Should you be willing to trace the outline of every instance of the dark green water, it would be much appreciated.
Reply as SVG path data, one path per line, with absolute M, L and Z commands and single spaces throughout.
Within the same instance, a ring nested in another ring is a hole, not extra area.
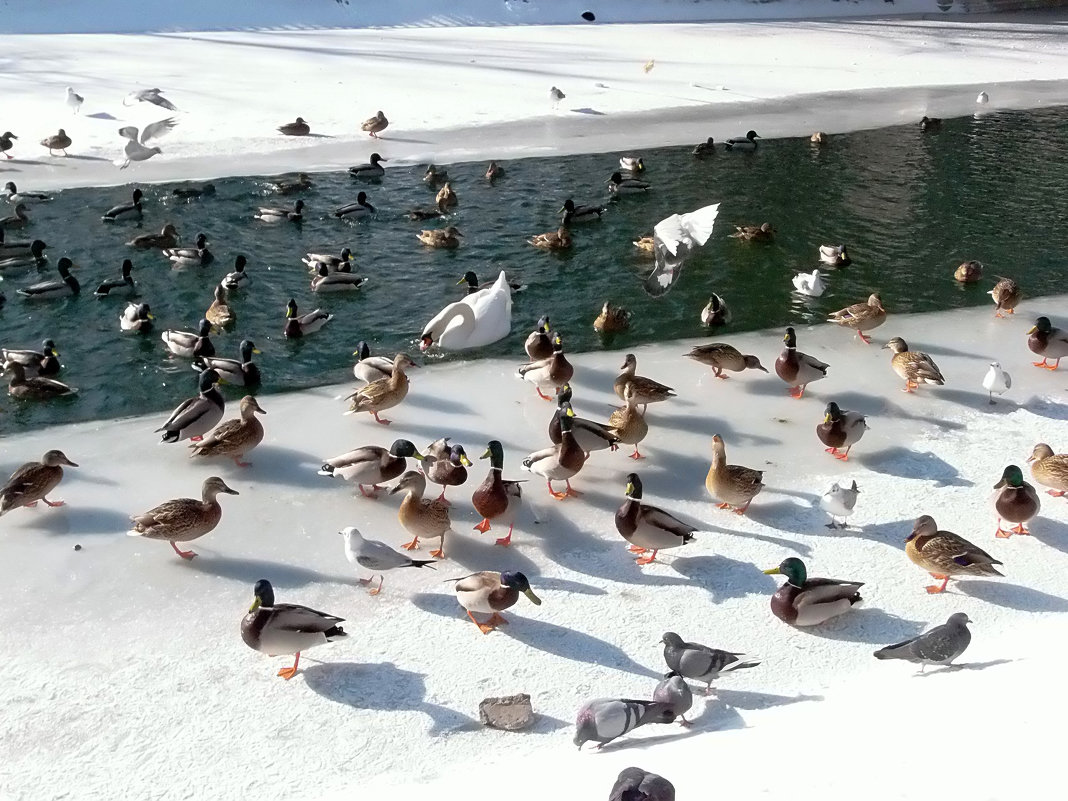
M 1029 296 L 1064 292 L 1068 195 L 1068 109 L 1062 108 L 947 120 L 941 133 L 923 135 L 914 125 L 836 136 L 820 150 L 801 139 L 764 141 L 756 154 L 718 153 L 699 162 L 684 147 L 644 151 L 650 193 L 609 202 L 604 181 L 616 167 L 619 153 L 502 162 L 508 175 L 491 187 L 483 178 L 485 163 L 447 165 L 461 204 L 449 220 L 464 232 L 463 247 L 453 252 L 426 249 L 414 238 L 419 229 L 440 224 L 408 221 L 407 209 L 432 206 L 434 191 L 421 184 L 422 167 L 389 169 L 380 183 L 360 183 L 346 174 L 314 175 L 302 226 L 264 224 L 251 219 L 256 206 L 291 204 L 296 197 L 270 195 L 265 178 L 217 179 L 217 196 L 186 202 L 170 196 L 174 185 L 146 186 L 144 222 L 101 223 L 101 212 L 128 198 L 132 187 L 68 190 L 30 209 L 33 225 L 8 233 L 8 240 L 40 238 L 49 244 L 50 265 L 44 272 L 7 270 L 1 287 L 9 301 L 0 313 L 0 345 L 35 348 L 46 336 L 56 340 L 65 367 L 59 378 L 82 389 L 78 398 L 46 403 L 7 401 L 0 430 L 164 410 L 195 393 L 195 374 L 185 362 L 170 358 L 157 332 L 149 336 L 121 335 L 117 320 L 126 300 L 91 296 L 100 279 L 117 275 L 123 257 L 133 258 L 142 299 L 152 305 L 158 328 L 192 329 L 212 301 L 213 287 L 232 266 L 236 253 L 246 254 L 254 284 L 230 297 L 239 319 L 233 332 L 212 337 L 219 355 L 234 356 L 241 338 L 255 339 L 265 393 L 349 380 L 355 343 L 366 338 L 375 353 L 410 350 L 429 317 L 461 295 L 456 283 L 467 269 L 490 281 L 503 268 L 529 288 L 514 296 L 512 336 L 490 347 L 444 358 L 508 355 L 523 360 L 522 342 L 539 315 L 549 312 L 569 351 L 603 348 L 591 324 L 604 299 L 633 311 L 632 329 L 610 343 L 615 347 L 703 334 L 698 315 L 711 290 L 728 299 L 734 321 L 716 334 L 822 320 L 826 313 L 879 291 L 890 312 L 933 310 L 988 303 L 994 275 L 1015 276 Z M 721 201 L 716 233 L 687 266 L 676 288 L 661 300 L 645 296 L 638 279 L 652 264 L 638 255 L 630 242 L 665 216 Z M 122 243 L 140 233 L 157 230 L 173 221 L 188 245 L 200 230 L 207 234 L 217 261 L 208 268 L 174 271 L 158 252 L 133 251 Z M 308 250 L 336 252 L 349 245 L 369 283 L 357 293 L 315 295 L 300 257 Z M 526 245 L 528 236 L 556 228 L 556 211 L 567 196 L 579 203 L 608 202 L 603 221 L 574 227 L 575 247 L 562 257 Z M 830 273 L 827 294 L 812 301 L 792 294 L 791 276 L 818 267 L 818 244 L 848 243 L 854 264 Z M 63 254 L 75 260 L 84 292 L 77 298 L 33 303 L 16 296 L 15 289 L 54 275 L 53 266 Z M 282 338 L 285 302 L 292 295 L 304 312 L 320 305 L 337 316 L 326 328 L 302 341 Z M 333 219 L 331 209 L 353 199 L 364 188 L 379 213 L 357 223 Z M 727 237 L 735 224 L 766 222 L 778 229 L 774 243 L 742 243 Z M 954 266 L 969 258 L 983 262 L 990 280 L 964 289 L 951 280 Z M 17 170 L 0 174 L 0 178 L 19 182 Z M 235 398 L 242 388 L 225 388 Z

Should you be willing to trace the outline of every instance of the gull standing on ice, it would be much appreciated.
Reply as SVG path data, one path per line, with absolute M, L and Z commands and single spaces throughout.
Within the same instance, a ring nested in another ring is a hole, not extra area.
M 1001 395 L 1013 386 L 1011 376 L 1002 369 L 999 362 L 995 361 L 990 363 L 989 369 L 985 375 L 982 384 L 989 394 L 989 403 L 992 405 L 996 403 L 993 397 L 994 393 Z
M 832 518 L 831 523 L 825 525 L 829 528 L 848 528 L 844 519 L 853 514 L 860 491 L 854 479 L 850 488 L 841 487 L 836 481 L 822 497 L 820 501 L 820 508 L 827 512 Z M 842 523 L 837 523 L 836 518 L 844 518 Z
M 177 125 L 177 121 L 171 117 L 147 125 L 138 137 L 139 129 L 134 126 L 126 126 L 119 129 L 119 134 L 128 140 L 124 148 L 125 160 L 117 163 L 121 170 L 128 167 L 131 161 L 144 161 L 149 159 L 154 155 L 162 153 L 161 149 L 157 146 L 147 147 L 146 143 L 169 132 Z
M 384 578 L 381 572 L 402 567 L 417 567 L 433 566 L 435 560 L 415 560 L 395 550 L 382 541 L 365 539 L 356 527 L 349 526 L 339 531 L 344 538 L 345 555 L 349 562 L 374 572 L 379 572 L 379 586 L 369 591 L 371 595 L 380 594 Z M 374 574 L 370 578 L 358 580 L 365 585 L 373 584 Z
M 148 89 L 131 91 L 123 100 L 123 105 L 127 106 L 131 105 L 135 102 L 148 102 L 168 110 L 177 111 L 177 107 L 171 102 L 162 96 L 159 88 Z
M 653 271 L 644 281 L 643 285 L 646 292 L 654 297 L 666 294 L 678 279 L 685 259 L 694 249 L 705 244 L 712 234 L 720 203 L 715 203 L 688 213 L 671 215 L 654 226 L 654 253 L 655 265 Z
M 947 622 L 909 640 L 882 648 L 873 654 L 878 659 L 901 659 L 922 665 L 921 672 L 928 665 L 949 665 L 967 649 L 971 640 L 971 634 L 966 625 L 971 622 L 967 614 L 959 612 L 950 616 Z
M 72 87 L 68 86 L 66 89 L 66 103 L 71 110 L 76 114 L 79 112 L 84 100 L 83 96 L 75 93 Z
M 826 287 L 822 280 L 822 273 L 817 269 L 810 273 L 800 273 L 794 276 L 792 280 L 793 285 L 797 293 L 808 297 L 820 297 L 824 292 Z

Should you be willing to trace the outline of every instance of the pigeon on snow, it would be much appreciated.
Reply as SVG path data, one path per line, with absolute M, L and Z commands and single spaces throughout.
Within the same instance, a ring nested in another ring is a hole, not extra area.
M 971 622 L 967 614 L 959 612 L 951 615 L 945 623 L 909 640 L 883 648 L 875 652 L 874 656 L 879 659 L 900 659 L 923 665 L 949 665 L 965 651 L 970 643 L 972 637 L 966 625 Z

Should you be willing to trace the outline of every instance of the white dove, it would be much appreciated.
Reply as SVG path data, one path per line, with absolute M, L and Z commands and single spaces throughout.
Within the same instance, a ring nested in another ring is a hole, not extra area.
M 1011 376 L 1002 369 L 999 362 L 995 361 L 990 363 L 989 369 L 984 377 L 982 384 L 989 394 L 989 403 L 992 405 L 996 403 L 993 396 L 996 392 L 999 396 L 1012 387 L 1012 381 Z
M 704 245 L 712 235 L 720 204 L 716 203 L 688 213 L 671 215 L 654 226 L 654 250 L 655 266 L 653 272 L 644 280 L 644 289 L 652 296 L 664 295 L 678 279 L 684 262 L 692 249 Z
M 78 113 L 84 100 L 82 96 L 74 92 L 72 87 L 68 86 L 66 89 L 66 104 L 71 108 L 74 113 Z
M 350 526 L 339 531 L 345 539 L 345 551 L 348 561 L 366 569 L 379 573 L 380 582 L 377 588 L 371 590 L 369 594 L 376 595 L 380 593 L 383 581 L 382 571 L 403 567 L 433 567 L 434 560 L 414 560 L 392 548 L 384 542 L 365 539 L 357 528 Z M 371 584 L 374 577 L 373 573 L 370 579 L 359 579 L 361 584 Z
M 177 121 L 172 117 L 149 124 L 145 127 L 138 138 L 139 129 L 134 126 L 126 126 L 119 129 L 119 134 L 128 139 L 124 149 L 125 161 L 115 163 L 122 169 L 128 167 L 131 161 L 144 161 L 163 151 L 157 146 L 147 147 L 146 143 L 169 132 L 177 125 Z
M 843 488 L 836 481 L 820 500 L 820 507 L 830 515 L 832 519 L 831 523 L 825 525 L 830 528 L 847 528 L 844 519 L 853 514 L 859 493 L 860 492 L 854 480 L 850 488 Z M 843 518 L 843 522 L 839 525 L 834 518 Z
M 826 287 L 822 280 L 822 275 L 818 269 L 813 270 L 811 274 L 807 273 L 800 273 L 794 276 L 792 280 L 796 293 L 810 297 L 820 297 L 824 292 Z
M 161 95 L 161 90 L 157 88 L 131 91 L 123 100 L 123 105 L 128 106 L 135 102 L 148 102 L 168 110 L 177 111 L 177 107 L 172 103 Z

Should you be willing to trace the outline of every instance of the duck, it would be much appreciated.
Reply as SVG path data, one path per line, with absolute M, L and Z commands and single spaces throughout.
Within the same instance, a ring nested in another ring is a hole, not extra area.
M 449 437 L 444 437 L 430 444 L 426 449 L 426 457 L 423 468 L 426 479 L 442 487 L 441 493 L 438 500 L 450 505 L 445 496 L 448 486 L 460 486 L 466 482 L 468 476 L 467 468 L 472 466 L 462 445 L 456 444 L 449 446 Z
M 63 466 L 79 467 L 60 450 L 53 449 L 46 452 L 39 462 L 27 462 L 16 470 L 0 490 L 0 517 L 16 508 L 25 507 L 34 508 L 40 501 L 49 507 L 58 507 L 66 505 L 63 500 L 51 501 L 46 497 L 59 485 L 64 476 Z
M 906 380 L 906 388 L 902 391 L 910 393 L 921 384 L 944 385 L 945 381 L 937 366 L 929 354 L 917 351 L 910 351 L 906 342 L 901 337 L 894 337 L 884 345 L 882 349 L 891 349 L 893 353 L 891 367 L 898 375 Z
M 281 133 L 287 136 L 305 136 L 309 135 L 311 131 L 310 126 L 303 118 L 298 116 L 295 121 L 278 126 L 277 130 Z
M 218 494 L 240 495 L 238 491 L 231 488 L 218 476 L 211 476 L 203 482 L 201 499 L 183 498 L 168 500 L 144 513 L 130 518 L 134 525 L 127 532 L 127 536 L 168 541 L 177 555 L 185 561 L 197 557 L 194 551 L 182 551 L 176 543 L 195 540 L 214 530 L 221 520 L 222 509 L 217 499 Z
M 362 568 L 373 571 L 371 577 L 357 579 L 361 585 L 372 585 L 376 572 L 379 579 L 378 586 L 370 589 L 368 594 L 374 596 L 380 594 L 384 583 L 384 571 L 407 567 L 436 569 L 434 560 L 415 560 L 397 551 L 382 541 L 365 539 L 357 527 L 347 526 L 339 532 L 344 538 L 344 548 L 347 561 Z
M 143 334 L 151 332 L 154 324 L 154 316 L 151 312 L 150 304 L 144 303 L 138 303 L 130 302 L 120 315 L 120 330 L 126 332 L 132 331 Z
M 696 528 L 680 521 L 671 514 L 655 506 L 642 503 L 643 485 L 637 473 L 630 473 L 627 477 L 625 500 L 615 513 L 615 523 L 617 531 L 631 545 L 630 550 L 641 555 L 636 561 L 640 566 L 654 562 L 659 551 L 679 547 L 693 541 Z M 644 555 L 648 551 L 653 551 L 648 555 Z
M 53 151 L 58 150 L 62 151 L 64 156 L 68 156 L 66 150 L 72 145 L 72 141 L 63 128 L 59 128 L 57 134 L 47 137 L 40 141 L 41 146 L 47 148 L 51 157 L 55 155 Z
M 834 267 L 843 267 L 851 264 L 851 258 L 849 257 L 846 245 L 843 244 L 839 245 L 819 245 L 819 259 L 821 263 Z
M 146 234 L 140 235 L 127 242 L 126 245 L 140 249 L 163 249 L 166 253 L 166 250 L 177 246 L 179 239 L 177 229 L 175 225 L 168 223 L 161 230 L 159 234 Z
M 412 209 L 407 212 L 407 216 L 409 220 L 418 221 L 423 221 L 433 219 L 439 219 L 445 216 L 447 212 L 447 208 L 442 204 L 437 204 L 434 208 L 428 209 Z
M 542 391 L 552 389 L 559 392 L 563 386 L 567 385 L 574 375 L 574 368 L 564 355 L 562 339 L 558 334 L 554 334 L 552 339 L 553 347 L 552 355 L 547 358 L 530 362 L 518 368 L 517 375 L 530 383 L 534 384 L 538 396 L 545 400 L 553 400 Z
M 458 248 L 460 244 L 459 239 L 464 235 L 454 226 L 449 226 L 444 229 L 432 229 L 422 230 L 417 236 L 418 240 L 425 245 L 435 248 L 454 249 Z
M 137 291 L 137 287 L 132 275 L 133 264 L 131 259 L 124 259 L 122 263 L 120 277 L 103 280 L 93 294 L 98 297 L 107 297 L 113 294 L 135 295 Z
M 810 143 L 819 146 L 827 143 L 829 139 L 828 135 L 820 130 L 812 134 L 809 139 Z
M 26 377 L 26 367 L 17 361 L 7 361 L 3 367 L 3 371 L 11 375 L 8 388 L 8 393 L 11 397 L 22 400 L 44 400 L 59 397 L 71 396 L 77 394 L 79 390 L 52 378 L 37 376 Z
M 340 207 L 333 212 L 333 216 L 339 219 L 348 218 L 346 217 L 359 218 L 369 216 L 375 212 L 375 207 L 367 201 L 367 193 L 362 191 L 358 193 L 356 202 L 347 204 Z
M 994 566 L 1004 564 L 964 538 L 950 531 L 939 530 L 934 518 L 929 515 L 922 515 L 914 521 L 913 529 L 906 539 L 906 554 L 912 562 L 930 573 L 936 581 L 942 581 L 941 585 L 931 585 L 925 588 L 930 595 L 944 592 L 950 578 L 960 575 L 975 576 L 1004 576 Z
M 607 300 L 603 305 L 601 311 L 593 323 L 594 330 L 599 333 L 612 333 L 627 330 L 630 325 L 631 312 L 620 306 L 612 306 Z
M 235 324 L 237 317 L 235 310 L 227 303 L 228 289 L 220 282 L 215 288 L 213 302 L 205 313 L 205 317 L 215 326 L 220 329 L 224 329 Z
M 1034 366 L 1056 371 L 1061 359 L 1068 355 L 1068 332 L 1052 326 L 1051 322 L 1047 316 L 1038 317 L 1033 326 L 1028 332 L 1028 348 L 1034 353 L 1043 357 L 1041 362 L 1032 362 Z M 1053 366 L 1047 363 L 1050 358 L 1055 360 Z
M 756 139 L 761 138 L 755 131 L 751 130 L 746 133 L 744 137 L 737 137 L 728 139 L 724 144 L 726 151 L 755 151 L 758 146 Z
M 508 622 L 499 613 L 513 606 L 522 592 L 534 605 L 541 605 L 541 600 L 533 591 L 526 576 L 518 571 L 493 572 L 483 571 L 454 580 L 456 597 L 461 606 L 483 634 L 487 634 L 497 627 Z M 485 622 L 479 622 L 474 615 L 475 611 L 482 614 L 490 614 L 490 618 Z
M 319 263 L 325 264 L 332 270 L 351 271 L 351 265 L 353 262 L 353 255 L 351 249 L 347 247 L 342 249 L 339 255 L 314 253 L 309 252 L 300 260 L 311 270 L 317 272 Z
M 43 255 L 47 245 L 43 240 L 34 240 L 25 247 L 20 244 L 0 245 L 0 270 L 11 268 L 31 267 L 42 268 L 47 262 L 47 256 Z M 0 242 L 2 242 L 3 231 L 0 227 Z
M 842 461 L 847 461 L 850 450 L 863 436 L 868 427 L 865 416 L 857 412 L 843 410 L 833 401 L 827 404 L 823 421 L 816 426 L 817 437 L 826 447 L 825 451 Z
M 505 177 L 505 170 L 495 161 L 491 161 L 488 166 L 484 177 L 491 183 L 498 179 Z
M 287 303 L 286 314 L 286 320 L 284 328 L 284 337 L 289 338 L 300 338 L 317 331 L 333 318 L 333 315 L 319 309 L 313 311 L 307 314 L 298 316 L 298 308 L 295 300 L 291 298 Z
M 980 262 L 972 260 L 964 262 L 957 267 L 954 272 L 954 279 L 960 283 L 977 283 L 982 279 L 983 273 L 983 267 Z
M 634 174 L 642 173 L 645 169 L 642 157 L 638 156 L 622 156 L 619 160 L 619 164 L 620 170 Z
M 216 186 L 210 182 L 198 187 L 196 186 L 172 189 L 172 195 L 179 198 L 187 200 L 213 196 L 216 194 Z
M 450 303 L 426 324 L 420 337 L 420 348 L 423 352 L 435 345 L 443 351 L 456 351 L 486 346 L 505 338 L 510 333 L 512 308 L 511 288 L 503 269 L 492 286 L 468 295 L 458 302 Z
M 539 319 L 536 327 L 527 337 L 524 343 L 524 348 L 528 357 L 532 362 L 542 360 L 551 357 L 553 353 L 553 339 L 550 335 L 551 328 L 548 315 L 543 315 Z
M 636 460 L 643 458 L 638 450 L 638 446 L 648 433 L 648 425 L 645 420 L 642 412 L 638 410 L 637 392 L 633 383 L 628 381 L 624 388 L 624 406 L 613 411 L 609 418 L 608 424 L 620 443 L 634 445 L 634 451 L 628 457 Z
M 613 386 L 616 395 L 621 399 L 625 399 L 623 391 L 627 383 L 631 383 L 635 391 L 635 401 L 643 406 L 643 414 L 646 406 L 650 403 L 661 402 L 677 395 L 672 388 L 647 377 L 636 375 L 636 356 L 632 353 L 628 353 Z
M 266 414 L 252 395 L 245 395 L 240 402 L 240 418 L 225 421 L 201 441 L 190 445 L 190 457 L 231 457 L 238 467 L 252 467 L 251 463 L 242 459 L 263 441 L 264 429 L 255 414 Z
M 1035 445 L 1031 454 L 1027 460 L 1031 465 L 1031 474 L 1038 483 L 1048 487 L 1047 494 L 1054 497 L 1063 497 L 1068 491 L 1068 454 L 1055 454 L 1052 448 L 1046 443 L 1040 443 Z
M 170 329 L 163 332 L 161 338 L 170 352 L 174 355 L 183 358 L 192 359 L 198 357 L 213 357 L 216 353 L 215 348 L 210 339 L 211 323 L 208 319 L 201 319 L 196 332 L 181 331 Z
M 425 499 L 426 477 L 417 471 L 411 470 L 404 473 L 396 485 L 389 492 L 390 496 L 404 491 L 405 495 L 398 510 L 398 519 L 403 527 L 414 537 L 411 541 L 400 546 L 407 550 L 414 550 L 419 548 L 419 539 L 439 539 L 440 543 L 438 548 L 429 552 L 430 557 L 445 558 L 444 549 L 445 534 L 451 529 L 451 523 L 448 504 L 440 500 Z
M 643 235 L 638 239 L 633 241 L 632 243 L 642 256 L 655 257 L 655 239 L 653 235 Z
M 790 386 L 790 396 L 801 399 L 808 384 L 826 377 L 829 365 L 822 362 L 809 355 L 797 350 L 796 333 L 792 327 L 788 327 L 784 336 L 784 348 L 775 362 L 776 374 Z
M 712 367 L 716 378 L 725 379 L 729 378 L 723 371 L 741 372 L 747 369 L 755 369 L 768 373 L 767 369 L 762 366 L 758 358 L 753 355 L 743 354 L 734 347 L 726 343 L 711 343 L 707 345 L 696 346 L 685 356 L 708 366 Z
M 758 226 L 754 225 L 749 225 L 735 226 L 736 231 L 728 236 L 731 238 L 740 239 L 744 241 L 770 241 L 773 237 L 775 232 L 770 223 L 765 222 Z
M 57 271 L 61 279 L 39 282 L 27 287 L 18 289 L 17 293 L 26 299 L 44 300 L 78 295 L 80 291 L 80 284 L 70 271 L 74 266 L 73 262 L 67 257 L 63 257 L 57 263 Z
M 357 348 L 352 355 L 358 358 L 353 368 L 353 372 L 356 379 L 369 383 L 382 379 L 388 379 L 392 374 L 393 360 L 383 356 L 372 356 L 367 342 L 362 340 L 357 343 Z
M 446 182 L 437 193 L 435 197 L 436 206 L 440 209 L 446 209 L 454 207 L 458 205 L 458 196 L 452 188 L 450 183 Z
M 793 277 L 792 282 L 796 292 L 804 296 L 811 297 L 819 297 L 824 293 L 826 286 L 823 282 L 823 275 L 817 268 L 810 273 L 798 273 Z
M 728 324 L 732 316 L 729 308 L 725 301 L 717 294 L 712 293 L 707 304 L 701 309 L 700 319 L 703 326 L 708 327 L 716 327 Z
M 26 201 L 39 203 L 42 202 L 50 202 L 53 198 L 49 195 L 43 193 L 33 192 L 19 192 L 15 183 L 10 181 L 5 183 L 4 189 L 0 194 L 7 202 L 16 204 Z
M 220 283 L 228 290 L 234 290 L 238 289 L 246 282 L 251 283 L 251 276 L 246 272 L 247 260 L 244 255 L 238 254 L 235 259 L 234 269 L 225 275 Z
M 203 233 L 199 233 L 196 238 L 194 247 L 188 248 L 166 248 L 162 250 L 163 255 L 172 262 L 172 267 L 176 269 L 199 266 L 204 267 L 214 262 L 214 256 L 207 247 L 207 239 Z
M 764 471 L 755 470 L 747 467 L 728 464 L 725 449 L 725 444 L 721 436 L 717 434 L 712 439 L 713 456 L 705 481 L 705 488 L 711 496 L 719 501 L 716 508 L 732 510 L 739 515 L 744 515 L 752 501 L 765 488 L 762 479 Z
M 112 222 L 121 218 L 133 216 L 140 218 L 143 214 L 142 204 L 143 194 L 141 189 L 135 188 L 132 193 L 131 202 L 129 203 L 115 205 L 106 211 L 101 217 L 102 221 L 108 222 Z
M 405 472 L 407 464 L 406 459 L 412 458 L 422 462 L 425 458 L 410 440 L 402 439 L 395 440 L 389 449 L 380 446 L 368 445 L 325 460 L 317 474 L 356 482 L 359 491 L 365 498 L 376 498 L 381 488 L 377 485 L 393 480 Z M 371 491 L 364 490 L 364 486 L 371 486 Z
M 496 540 L 495 545 L 506 547 L 510 545 L 516 516 L 522 503 L 522 481 L 503 479 L 504 454 L 503 445 L 497 440 L 490 440 L 480 459 L 490 459 L 490 468 L 485 479 L 475 490 L 472 495 L 472 506 L 483 519 L 473 529 L 486 534 L 491 528 L 491 520 L 509 524 L 508 536 Z
M 594 205 L 586 205 L 576 206 L 572 198 L 567 198 L 558 212 L 561 217 L 566 220 L 566 224 L 572 224 L 588 222 L 599 220 L 607 210 L 606 206 Z
M 942 119 L 923 116 L 920 122 L 920 126 L 921 132 L 934 132 L 940 130 L 942 125 Z
M 246 339 L 239 344 L 239 359 L 217 357 L 212 354 L 194 354 L 194 369 L 204 370 L 209 369 L 215 370 L 219 375 L 221 380 L 228 384 L 251 387 L 258 386 L 261 382 L 261 376 L 258 366 L 252 362 L 252 355 L 261 353 L 253 341 Z
M 714 141 L 713 137 L 708 137 L 705 141 L 697 144 L 691 152 L 694 157 L 701 158 L 714 154 L 715 150 Z
M 872 330 L 880 326 L 886 321 L 887 313 L 881 302 L 881 298 L 878 293 L 873 293 L 868 298 L 866 302 L 856 303 L 829 314 L 828 321 L 841 326 L 854 329 L 857 336 L 866 344 L 871 344 L 871 338 L 866 336 L 864 332 Z
M 185 439 L 195 442 L 201 441 L 206 433 L 216 426 L 222 418 L 226 402 L 218 389 L 219 373 L 212 369 L 204 369 L 198 377 L 199 394 L 195 397 L 184 400 L 172 413 L 166 422 L 156 432 L 164 432 L 160 442 L 178 442 Z
M 995 317 L 1004 317 L 1003 312 L 1007 314 L 1014 314 L 1016 307 L 1021 299 L 1021 291 L 1017 282 L 1010 278 L 999 277 L 998 283 L 988 293 L 995 303 Z
M 389 121 L 380 109 L 374 116 L 366 120 L 361 126 L 361 130 L 369 133 L 370 137 L 378 139 L 378 134 L 388 126 Z
M 269 655 L 294 654 L 293 666 L 280 669 L 276 674 L 286 680 L 292 679 L 298 671 L 300 653 L 309 649 L 348 635 L 339 624 L 345 622 L 342 618 L 301 605 L 276 603 L 273 587 L 267 579 L 259 579 L 254 586 L 254 601 L 240 623 L 242 641 L 252 649 Z
M 557 409 L 548 425 L 548 434 L 552 444 L 559 444 L 562 438 L 560 423 L 561 417 L 566 415 L 572 418 L 572 434 L 588 459 L 593 450 L 616 449 L 619 438 L 610 426 L 575 416 L 571 403 L 573 392 L 569 384 L 565 384 L 560 390 L 557 396 Z
M 317 275 L 311 280 L 311 288 L 313 292 L 333 292 L 357 290 L 366 282 L 366 278 L 349 272 L 341 271 L 332 271 L 326 264 L 320 263 L 317 269 Z
M 13 158 L 8 152 L 13 146 L 12 140 L 16 140 L 19 138 L 8 130 L 0 135 L 0 152 L 9 160 Z
M 378 179 L 384 176 L 385 170 L 380 164 L 387 161 L 376 152 L 370 155 L 368 162 L 350 167 L 348 173 L 354 177 L 361 179 Z
M 23 203 L 17 203 L 14 207 L 12 215 L 0 218 L 0 227 L 10 229 L 21 228 L 30 222 L 30 218 L 26 212 L 28 207 Z
M 53 339 L 45 339 L 42 343 L 42 349 L 38 351 L 27 349 L 16 349 L 0 348 L 0 362 L 16 362 L 24 366 L 30 375 L 45 376 L 50 376 L 58 374 L 61 368 L 55 343 Z
M 572 415 L 565 414 L 560 417 L 561 431 L 561 442 L 545 449 L 529 454 L 522 462 L 523 468 L 546 479 L 550 495 L 557 500 L 563 500 L 568 497 L 582 495 L 570 486 L 570 478 L 580 472 L 586 460 L 586 455 L 575 439 L 572 432 Z M 552 482 L 561 480 L 566 481 L 566 489 L 563 493 L 554 491 Z
M 392 408 L 400 404 L 408 394 L 409 382 L 405 370 L 418 367 L 406 353 L 399 353 L 394 357 L 392 371 L 390 377 L 374 381 L 357 390 L 345 399 L 352 401 L 348 414 L 366 411 L 373 415 L 376 422 L 383 425 L 389 425 L 392 421 L 379 417 L 379 412 Z
M 276 207 L 259 207 L 257 211 L 254 215 L 254 219 L 272 223 L 287 221 L 299 223 L 303 221 L 303 211 L 305 204 L 302 199 L 298 199 L 292 209 Z
M 429 163 L 423 176 L 422 182 L 430 186 L 435 186 L 448 180 L 448 173 L 446 169 L 437 167 Z
M 821 624 L 847 612 L 862 601 L 859 591 L 864 584 L 860 582 L 821 578 L 808 578 L 806 564 L 794 556 L 781 561 L 780 566 L 763 571 L 767 575 L 784 575 L 787 580 L 771 598 L 771 608 L 774 615 L 790 625 L 807 627 Z
M 539 249 L 551 251 L 561 251 L 571 249 L 573 241 L 569 231 L 565 226 L 561 225 L 558 230 L 535 235 L 528 240 L 529 244 Z
M 277 194 L 291 194 L 304 191 L 311 188 L 313 184 L 308 174 L 301 172 L 291 179 L 281 179 L 269 183 L 269 185 Z M 175 190 L 176 193 L 181 190 Z
M 1009 538 L 1013 533 L 1024 535 L 1031 534 L 1024 525 L 1038 514 L 1041 505 L 1039 497 L 1034 487 L 1023 479 L 1022 470 L 1016 465 L 1009 465 L 1004 469 L 1001 480 L 994 486 L 994 505 L 998 518 L 997 538 Z M 1017 525 L 1010 530 L 1002 528 L 1003 519 Z
M 621 195 L 645 193 L 650 187 L 650 183 L 633 178 L 623 178 L 620 172 L 614 172 L 606 183 L 608 184 L 609 193 L 616 196 Z

